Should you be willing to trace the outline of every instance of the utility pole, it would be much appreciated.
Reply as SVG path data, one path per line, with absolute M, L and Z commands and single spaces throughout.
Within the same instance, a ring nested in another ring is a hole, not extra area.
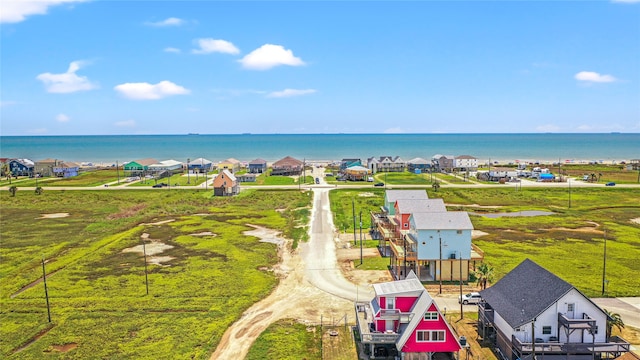
M 359 214 L 360 232 L 360 265 L 364 264 L 363 263 L 363 247 L 362 228 L 362 212 L 361 209 Z
M 439 235 L 439 268 L 437 272 L 437 274 L 439 277 L 439 294 L 442 294 L 442 242 L 441 235 Z
M 116 163 L 116 165 L 117 177 L 118 180 L 117 181 L 118 185 L 120 181 L 119 172 L 119 165 L 117 160 Z
M 188 179 L 187 184 L 190 184 L 190 168 L 189 170 L 190 162 L 190 158 L 188 158 L 187 161 L 187 171 Z
M 51 323 L 50 307 L 46 280 L 45 261 L 43 256 L 42 261 L 43 279 L 45 294 L 47 309 L 48 322 Z
M 149 294 L 148 277 L 147 265 L 146 252 L 146 248 L 144 239 L 142 239 L 143 251 L 144 261 L 145 279 L 146 288 L 146 292 L 147 296 Z
M 459 285 L 460 299 L 461 321 L 464 317 L 462 300 L 462 281 L 463 277 L 462 272 L 462 260 L 461 251 L 459 251 L 459 268 L 459 274 L 460 278 Z
M 602 294 L 604 297 L 605 292 L 606 274 L 606 258 L 607 246 L 606 229 L 604 229 L 604 245 L 603 264 L 602 284 Z
M 354 246 L 357 245 L 356 228 L 356 222 L 355 207 L 355 203 L 353 197 L 352 199 L 352 208 L 353 226 L 354 245 Z
M 571 207 L 571 179 L 569 177 L 567 178 L 569 189 L 569 202 L 568 206 L 570 210 Z

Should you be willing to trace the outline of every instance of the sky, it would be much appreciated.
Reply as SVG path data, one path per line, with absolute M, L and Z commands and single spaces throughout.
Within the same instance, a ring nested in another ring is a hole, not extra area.
M 259 1 L 163 1 L 1 0 L 0 7 L 0 135 L 218 134 L 257 133 L 573 133 L 640 132 L 640 0 L 596 1 Z

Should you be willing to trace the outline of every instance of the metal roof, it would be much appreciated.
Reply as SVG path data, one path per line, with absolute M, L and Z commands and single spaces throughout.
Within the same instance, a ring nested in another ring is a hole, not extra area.
M 447 212 L 422 212 L 412 213 L 411 217 L 414 219 L 413 221 L 417 230 L 473 230 L 473 226 L 470 220 L 468 213 L 463 211 L 451 211 Z

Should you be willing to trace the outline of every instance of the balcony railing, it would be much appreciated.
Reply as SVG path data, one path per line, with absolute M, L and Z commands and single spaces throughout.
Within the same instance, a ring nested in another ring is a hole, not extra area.
M 363 302 L 359 302 L 355 304 L 357 324 L 360 335 L 361 342 L 364 343 L 389 344 L 395 343 L 399 336 L 399 334 L 393 331 L 379 332 L 374 330 L 374 318 L 369 303 Z M 407 314 L 394 310 L 381 310 L 381 312 L 387 312 L 387 314 L 392 315 L 398 318 Z
M 571 343 L 549 342 L 535 342 L 535 353 L 540 354 L 582 354 L 605 353 L 610 353 L 621 354 L 630 350 L 630 344 L 622 338 L 616 337 L 612 337 L 609 342 L 603 343 Z M 523 342 L 514 336 L 512 336 L 512 343 L 519 355 L 532 353 L 534 349 L 533 342 Z

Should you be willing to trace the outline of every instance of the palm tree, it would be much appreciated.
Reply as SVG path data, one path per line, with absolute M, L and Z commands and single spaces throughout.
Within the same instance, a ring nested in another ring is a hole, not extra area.
M 15 197 L 17 191 L 17 187 L 14 185 L 9 188 L 9 192 L 10 192 L 12 197 Z
M 486 288 L 487 282 L 493 282 L 493 276 L 494 268 L 490 265 L 486 263 L 481 263 L 476 271 L 477 281 L 477 285 L 481 287 L 483 291 Z
M 607 316 L 606 327 L 606 338 L 609 339 L 611 335 L 612 331 L 614 327 L 619 331 L 621 331 L 625 326 L 625 325 L 620 315 L 620 314 L 612 312 L 606 309 L 604 309 L 605 312 Z
M 35 188 L 35 192 L 37 195 L 41 195 L 43 192 L 43 188 L 38 186 L 38 187 Z
M 437 192 L 440 187 L 440 185 L 438 181 L 435 181 L 432 186 L 434 191 Z

